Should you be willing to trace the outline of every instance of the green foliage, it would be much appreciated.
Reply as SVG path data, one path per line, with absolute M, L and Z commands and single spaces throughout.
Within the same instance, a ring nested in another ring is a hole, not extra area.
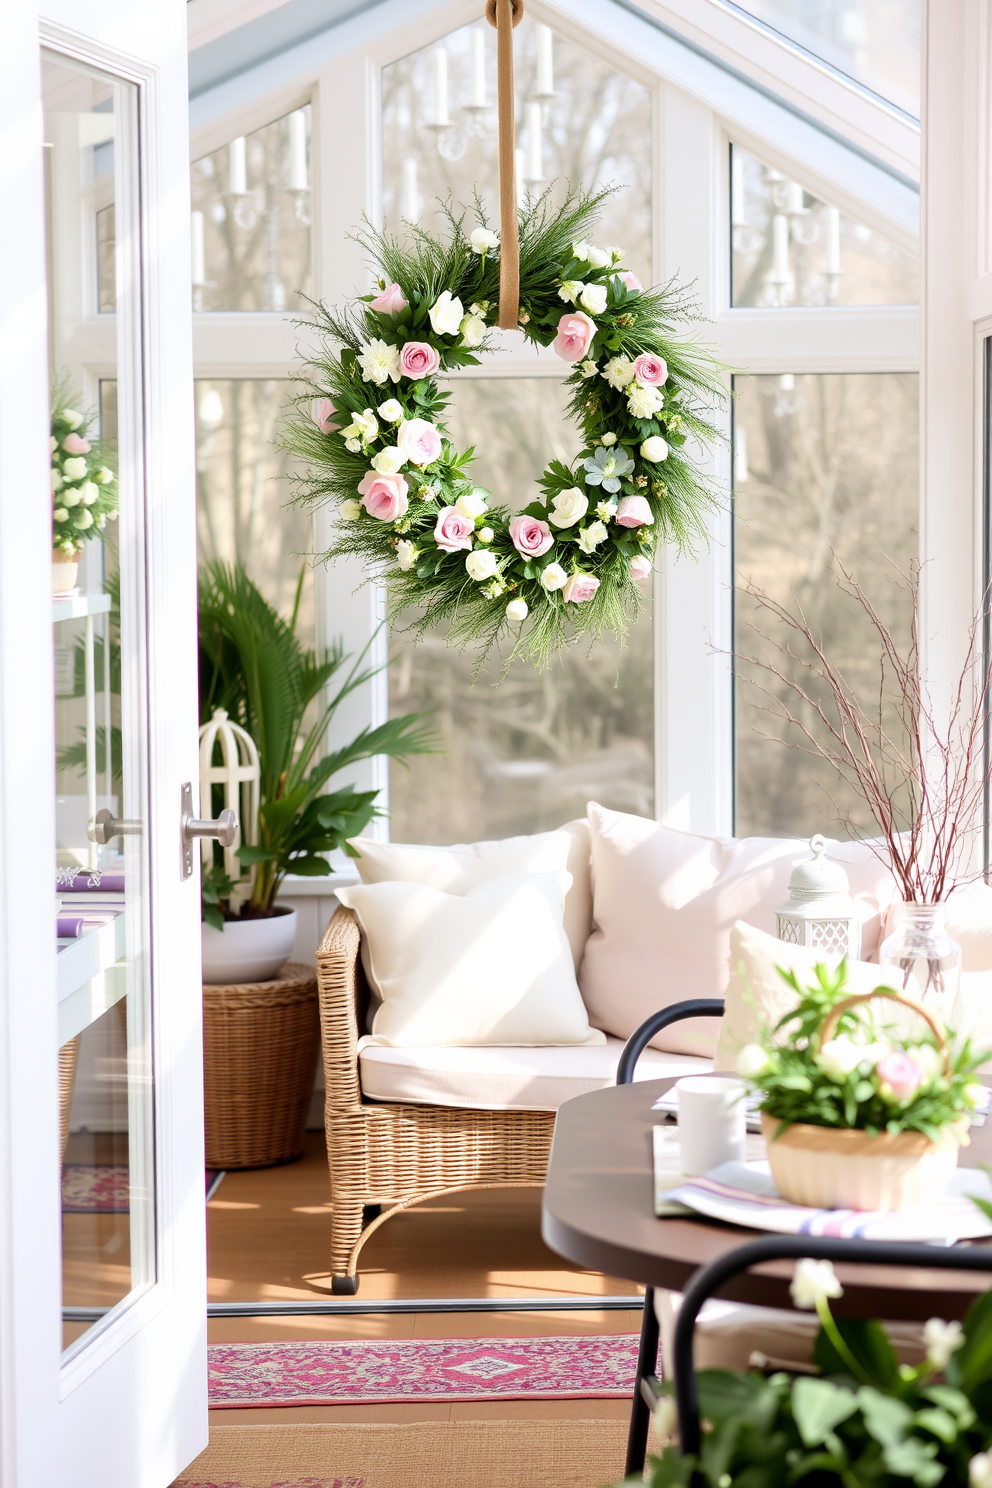
M 53 503 L 53 550 L 72 555 L 88 539 L 102 537 L 107 521 L 117 513 L 118 491 L 113 454 L 109 445 L 90 432 L 95 417 L 78 411 L 79 400 L 69 383 L 63 379 L 53 387 L 51 402 L 51 460 Z
M 115 566 L 105 579 L 105 590 L 110 596 L 108 656 L 112 705 L 119 700 L 121 683 L 120 616 L 120 570 Z M 59 747 L 57 754 L 57 769 L 62 770 L 74 769 L 84 775 L 86 767 L 86 745 L 85 728 L 77 728 L 78 737 L 74 743 Z M 75 641 L 73 651 L 73 698 L 85 697 L 85 638 L 80 634 Z M 111 759 L 113 779 L 119 783 L 122 778 L 122 737 L 119 725 L 111 724 Z M 103 636 L 96 636 L 94 642 L 94 672 L 96 694 L 102 694 L 106 677 Z M 96 767 L 99 774 L 106 771 L 106 727 L 98 723 L 96 730 Z M 107 544 L 108 551 L 113 552 L 112 546 Z
M 972 1073 L 989 1055 L 974 1051 L 969 1040 L 953 1040 L 947 1073 L 935 1035 L 926 1027 L 915 1037 L 900 1036 L 891 1026 L 878 1027 L 872 1013 L 864 1006 L 842 1012 L 830 1040 L 821 1047 L 821 1030 L 828 1013 L 848 994 L 846 961 L 832 971 L 822 964 L 815 967 L 815 982 L 804 988 L 793 971 L 778 972 L 799 997 L 796 1006 L 783 1017 L 763 1042 L 768 1065 L 748 1083 L 762 1093 L 761 1110 L 788 1126 L 794 1123 L 862 1130 L 870 1134 L 918 1131 L 933 1139 L 948 1127 L 969 1117 L 978 1091 Z M 908 1054 L 921 1079 L 916 1088 L 901 1099 L 886 1080 L 886 1058 L 895 1051 Z
M 968 1463 L 992 1444 L 992 1291 L 974 1302 L 964 1328 L 964 1340 L 946 1363 L 946 1382 L 938 1382 L 936 1364 L 927 1360 L 917 1367 L 899 1366 L 887 1335 L 879 1322 L 826 1318 L 829 1328 L 822 1326 L 813 1349 L 818 1376 L 702 1371 L 697 1375 L 702 1435 L 699 1457 L 683 1456 L 675 1444 L 649 1460 L 649 1488 L 782 1488 L 799 1483 L 811 1488 L 919 1488 L 963 1488 L 969 1481 Z M 829 1337 L 831 1329 L 842 1334 L 849 1360 L 843 1360 Z
M 456 450 L 442 421 L 448 397 L 436 378 L 452 368 L 474 365 L 491 346 L 474 332 L 497 324 L 499 295 L 499 252 L 474 252 L 462 217 L 447 207 L 448 233 L 444 240 L 414 227 L 410 244 L 366 226 L 359 237 L 379 275 L 379 285 L 399 284 L 406 306 L 396 314 L 372 310 L 373 293 L 340 314 L 316 303 L 307 338 L 318 347 L 299 375 L 295 414 L 279 439 L 306 466 L 294 499 L 308 507 L 333 506 L 339 519 L 332 545 L 322 557 L 355 556 L 388 587 L 391 615 L 415 606 L 417 634 L 444 625 L 450 643 L 480 647 L 480 662 L 494 645 L 544 666 L 554 653 L 584 635 L 592 641 L 610 631 L 622 638 L 642 602 L 630 561 L 653 556 L 662 541 L 690 551 L 703 540 L 715 493 L 685 452 L 719 438 L 710 411 L 725 397 L 718 366 L 707 349 L 686 337 L 686 327 L 699 317 L 693 301 L 674 282 L 647 292 L 624 284 L 619 250 L 577 259 L 574 249 L 592 228 L 606 193 L 572 192 L 559 210 L 547 193 L 520 213 L 520 330 L 526 339 L 545 348 L 555 339 L 562 314 L 571 313 L 569 281 L 606 295 L 586 357 L 569 375 L 570 415 L 582 429 L 583 447 L 572 466 L 553 460 L 541 476 L 543 499 L 528 510 L 543 521 L 559 493 L 577 487 L 589 501 L 586 511 L 569 527 L 551 526 L 551 548 L 534 559 L 519 554 L 508 533 L 511 512 L 497 501 L 475 517 L 471 548 L 493 554 L 495 571 L 473 580 L 466 568 L 466 547 L 448 553 L 434 534 L 439 512 L 476 491 L 470 471 L 473 450 Z M 393 519 L 380 521 L 357 503 L 358 488 L 374 458 L 395 445 L 400 418 L 433 422 L 442 438 L 441 454 L 424 468 L 403 463 L 404 502 Z M 408 341 L 430 345 L 439 357 L 439 374 L 414 380 L 382 370 L 374 376 L 360 359 L 374 340 L 396 355 Z M 644 351 L 663 357 L 669 371 L 651 417 L 634 417 L 628 405 L 634 361 Z M 541 582 L 550 564 L 599 584 L 590 601 L 571 600 Z M 457 330 L 435 333 L 430 312 L 445 291 L 460 302 L 466 316 Z M 611 456 L 625 469 L 616 491 L 586 480 L 587 461 Z M 636 529 L 616 522 L 616 500 L 644 496 L 652 520 Z M 333 426 L 323 431 L 312 415 L 315 399 L 334 404 Z M 650 461 L 641 454 L 642 443 L 655 435 L 665 440 L 668 457 Z M 619 362 L 629 366 L 626 386 L 614 386 L 604 369 Z M 507 618 L 507 602 L 523 600 L 529 609 L 524 623 Z M 400 408 L 395 419 L 378 411 L 387 400 Z M 357 427 L 354 417 L 372 414 L 375 424 Z M 477 201 L 478 223 L 488 225 Z
M 350 784 L 328 793 L 331 778 L 358 762 L 382 754 L 395 758 L 436 750 L 435 737 L 422 725 L 420 714 L 405 715 L 374 728 L 365 727 L 351 742 L 321 754 L 335 712 L 349 695 L 375 675 L 360 655 L 352 666 L 339 643 L 321 660 L 300 642 L 293 623 L 282 619 L 241 567 L 216 562 L 201 567 L 199 633 L 201 722 L 207 722 L 218 707 L 248 731 L 258 747 L 261 774 L 258 843 L 238 849 L 242 865 L 253 870 L 251 895 L 244 912 L 250 915 L 268 914 L 287 872 L 321 876 L 331 872 L 324 853 L 347 846 L 347 839 L 362 832 L 376 813 L 374 792 L 357 792 Z

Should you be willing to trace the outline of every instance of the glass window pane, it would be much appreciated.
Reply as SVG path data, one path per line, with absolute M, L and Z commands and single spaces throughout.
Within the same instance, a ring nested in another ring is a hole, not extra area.
M 280 311 L 302 309 L 300 296 L 311 294 L 311 263 L 309 147 L 311 110 L 309 104 L 192 163 L 192 275 L 194 311 Z
M 653 815 L 653 646 L 650 607 L 646 605 L 623 650 L 614 643 L 573 650 L 544 673 L 517 661 L 499 686 L 503 668 L 498 656 L 473 683 L 474 652 L 456 652 L 437 631 L 413 645 L 399 630 L 391 636 L 390 705 L 392 714 L 433 709 L 447 752 L 392 766 L 390 774 L 390 835 L 393 841 L 448 843 L 547 830 L 585 813 L 588 800 L 645 816 Z M 580 448 L 577 433 L 565 416 L 565 385 L 556 378 L 461 378 L 454 381 L 448 423 L 456 445 L 477 445 L 476 478 L 514 508 L 522 508 L 538 494 L 536 477 L 550 458 L 572 460 Z
M 919 299 L 919 260 L 867 226 L 852 219 L 736 145 L 731 148 L 732 298 L 733 306 L 846 305 L 916 304 Z
M 554 182 L 554 199 L 559 200 L 568 182 L 589 187 L 612 183 L 624 188 L 605 207 L 596 241 L 623 246 L 629 264 L 646 283 L 651 277 L 651 92 L 526 15 L 514 32 L 518 133 L 517 173 L 521 200 Z M 383 69 L 383 202 L 386 225 L 395 232 L 406 219 L 435 232 L 443 227 L 442 203 L 450 198 L 459 210 L 471 206 L 477 189 L 491 219 L 498 227 L 495 30 L 483 22 L 452 32 L 438 45 L 422 49 Z
M 843 73 L 915 117 L 920 115 L 920 58 L 921 0 L 749 0 L 741 7 Z
M 263 379 L 198 380 L 196 384 L 197 438 L 198 543 L 200 562 L 215 559 L 243 563 L 268 600 L 288 619 L 291 615 L 301 569 L 306 569 L 299 611 L 300 635 L 308 645 L 313 645 L 314 622 L 312 569 L 308 557 L 312 552 L 312 517 L 305 509 L 286 505 L 289 494 L 290 457 L 273 443 L 280 423 L 290 411 L 291 385 L 287 380 Z
M 58 1006 L 58 1066 L 62 1160 L 63 1345 L 75 1350 L 94 1324 L 72 1310 L 112 1307 L 154 1280 L 156 1259 L 151 1022 L 149 872 L 143 510 L 142 389 L 132 373 L 95 382 L 78 360 L 76 334 L 80 318 L 97 307 L 116 316 L 116 344 L 125 368 L 139 368 L 142 329 L 136 296 L 119 299 L 118 284 L 140 282 L 142 222 L 138 177 L 138 100 L 136 87 L 48 52 L 43 59 L 52 428 L 53 610 L 56 741 L 55 945 Z M 128 832 L 102 837 L 100 811 L 125 824 Z M 128 227 L 115 242 L 114 216 Z M 110 515 L 119 485 L 119 517 Z
M 893 566 L 906 573 L 918 552 L 918 387 L 916 374 L 739 376 L 734 383 L 734 549 L 736 578 L 734 644 L 738 657 L 765 658 L 797 677 L 801 663 L 777 653 L 774 643 L 790 643 L 791 632 L 760 609 L 742 587 L 746 580 L 792 611 L 799 605 L 828 656 L 866 703 L 879 694 L 880 652 L 868 622 L 836 586 L 835 557 L 865 589 L 904 655 L 909 642 L 910 610 L 905 590 L 895 582 Z M 857 833 L 875 835 L 865 808 L 827 763 L 778 741 L 798 737 L 777 715 L 777 703 L 790 697 L 785 684 L 738 659 L 735 692 L 736 776 L 736 835 L 791 836 L 838 830 L 838 818 L 848 816 Z M 822 726 L 808 707 L 799 716 L 821 738 Z M 886 710 L 886 725 L 899 737 L 897 720 Z

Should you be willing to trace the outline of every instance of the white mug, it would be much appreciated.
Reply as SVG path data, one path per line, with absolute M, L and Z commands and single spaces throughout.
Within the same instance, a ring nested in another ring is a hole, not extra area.
M 702 1174 L 727 1161 L 743 1161 L 745 1157 L 746 1123 L 745 1085 L 738 1079 L 715 1076 L 694 1076 L 680 1079 L 676 1085 L 681 1172 L 687 1176 Z

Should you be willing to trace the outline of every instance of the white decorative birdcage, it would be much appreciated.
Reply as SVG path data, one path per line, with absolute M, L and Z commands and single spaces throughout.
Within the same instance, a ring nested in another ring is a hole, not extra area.
M 817 835 L 809 839 L 813 857 L 796 865 L 790 877 L 788 901 L 776 908 L 777 937 L 785 943 L 810 947 L 826 954 L 843 955 L 853 960 L 860 957 L 862 920 L 859 906 L 850 896 L 848 876 L 842 866 L 825 858 L 826 841 L 822 836 Z
M 238 833 L 232 845 L 223 850 L 225 873 L 237 880 L 243 872 L 236 851 L 241 844 L 254 845 L 257 841 L 260 770 L 257 747 L 247 731 L 230 719 L 225 709 L 217 708 L 209 722 L 201 726 L 199 733 L 199 779 L 201 816 L 208 819 L 214 816 L 213 786 L 223 787 L 222 808 L 233 808 L 239 823 Z M 205 856 L 212 854 L 214 843 L 204 840 L 201 844 Z M 214 764 L 215 748 L 220 748 L 221 762 Z

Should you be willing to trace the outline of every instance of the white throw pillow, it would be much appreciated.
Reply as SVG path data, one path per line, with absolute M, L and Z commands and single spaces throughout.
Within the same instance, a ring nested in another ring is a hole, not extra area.
M 473 1045 L 527 1046 L 604 1043 L 604 1034 L 590 1028 L 575 977 L 570 950 L 562 925 L 562 897 L 568 885 L 568 873 L 521 873 L 481 882 L 463 894 L 452 894 L 433 887 L 394 881 L 338 889 L 339 901 L 355 911 L 367 943 L 370 965 L 382 999 L 372 1024 L 375 1041 L 394 1046 Z
M 605 809 L 590 802 L 588 812 L 592 836 L 594 923 L 578 977 L 592 1024 L 623 1039 L 658 1008 L 690 998 L 723 998 L 728 985 L 730 929 L 739 918 L 771 932 L 775 927 L 774 908 L 788 897 L 788 882 L 794 864 L 810 857 L 808 842 L 777 839 L 719 839 L 677 831 L 650 820 Z M 894 893 L 894 881 L 865 843 L 828 843 L 827 856 L 845 866 L 853 894 L 864 906 L 863 955 L 870 956 L 876 949 L 880 902 L 887 904 Z M 718 1030 L 711 1019 L 676 1023 L 652 1041 L 667 1052 L 713 1054 Z
M 962 968 L 965 973 L 976 973 L 992 971 L 992 886 L 979 880 L 953 893 L 946 903 L 946 928 L 951 937 L 962 946 Z M 895 916 L 890 916 L 890 929 L 895 929 Z
M 461 896 L 482 882 L 512 874 L 568 871 L 572 883 L 565 897 L 563 923 L 572 950 L 574 966 L 577 971 L 591 930 L 592 904 L 589 825 L 580 818 L 555 831 L 494 841 L 437 846 L 379 842 L 364 838 L 353 839 L 350 844 L 360 854 L 355 864 L 364 884 L 395 881 L 419 884 Z

